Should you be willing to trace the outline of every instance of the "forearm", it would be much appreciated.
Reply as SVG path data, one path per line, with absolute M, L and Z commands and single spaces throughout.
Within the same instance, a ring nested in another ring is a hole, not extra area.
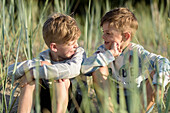
M 51 65 L 47 64 L 43 65 L 40 67 L 35 68 L 33 69 L 34 77 L 35 79 L 39 74 L 39 78 L 51 79 L 53 78 L 57 80 L 60 79 L 68 79 L 73 78 L 79 75 L 80 73 L 81 64 L 84 58 L 85 58 L 85 54 L 84 49 L 80 48 L 79 48 L 71 59 L 61 62 L 58 62 L 54 64 L 49 64 Z
M 147 107 L 146 111 L 148 111 L 156 102 L 156 100 L 160 100 L 158 101 L 160 102 L 162 94 L 163 93 L 160 88 L 157 88 L 157 85 L 154 85 L 154 89 L 148 88 L 147 89 Z
M 112 54 L 109 50 L 106 51 L 98 53 L 95 54 L 90 57 L 85 59 L 82 65 L 81 70 L 82 73 L 85 74 L 91 73 L 98 69 L 99 67 L 106 66 L 111 62 L 115 60 L 114 56 Z
M 44 65 L 40 67 L 34 68 L 33 71 L 34 78 L 38 78 L 36 77 L 39 76 L 39 78 L 50 79 L 56 79 L 56 80 L 60 79 L 64 79 L 68 78 L 67 79 L 76 77 L 77 76 L 80 74 L 80 65 L 82 64 L 69 64 L 71 65 L 63 64 L 59 64 L 57 65 Z
M 161 93 L 163 93 L 161 89 L 163 88 L 159 85 L 153 84 L 152 84 L 148 78 L 145 82 L 146 86 L 146 90 L 147 104 L 146 102 L 147 105 L 144 104 L 144 99 L 143 95 L 145 94 L 141 93 L 141 99 L 144 110 L 145 111 L 147 111 L 155 104 L 156 100 L 161 100 L 161 96 L 164 95 Z M 151 78 L 151 80 L 152 82 L 152 78 L 154 74 L 154 72 L 150 74 Z M 146 105 L 146 109 L 145 107 Z
M 39 67 L 40 62 L 39 64 L 40 61 L 36 60 L 28 60 L 26 61 L 20 62 L 16 64 L 16 66 L 15 68 L 15 64 L 13 64 L 8 67 L 8 71 L 7 75 L 11 77 L 12 76 L 14 75 L 15 79 L 17 79 L 24 75 L 24 74 L 34 67 L 36 67 L 37 64 Z

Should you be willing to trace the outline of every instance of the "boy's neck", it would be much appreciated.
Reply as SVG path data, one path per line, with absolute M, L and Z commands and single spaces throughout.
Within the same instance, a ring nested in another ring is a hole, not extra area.
M 64 58 L 60 57 L 55 53 L 51 51 L 50 52 L 50 56 L 51 60 L 57 62 L 57 61 L 61 61 L 66 60 Z
M 122 51 L 123 53 L 126 49 L 127 48 L 131 45 L 131 44 L 130 42 L 127 46 L 126 45 Z
M 121 48 L 123 50 L 129 46 L 130 42 L 128 43 L 124 43 Z

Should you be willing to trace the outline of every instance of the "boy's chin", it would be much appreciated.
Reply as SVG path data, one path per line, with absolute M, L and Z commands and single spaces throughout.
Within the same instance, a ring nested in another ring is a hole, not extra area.
M 75 54 L 71 54 L 69 55 L 68 55 L 64 58 L 68 59 L 73 58 L 71 57 Z
M 105 45 L 105 47 L 108 51 L 111 47 L 109 47 Z
M 105 44 L 104 42 L 104 44 L 105 48 L 109 50 L 110 49 L 112 44 L 110 43 Z

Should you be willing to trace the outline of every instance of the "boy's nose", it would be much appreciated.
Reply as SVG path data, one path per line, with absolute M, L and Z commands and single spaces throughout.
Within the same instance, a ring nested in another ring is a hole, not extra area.
M 74 47 L 77 48 L 79 46 L 78 43 L 75 43 Z
M 103 33 L 102 38 L 105 39 L 106 39 L 106 37 Z

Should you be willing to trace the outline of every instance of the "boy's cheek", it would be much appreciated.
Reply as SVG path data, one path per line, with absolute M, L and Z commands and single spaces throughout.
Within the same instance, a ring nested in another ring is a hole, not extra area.
M 107 45 L 104 47 L 109 50 L 111 49 L 112 43 L 111 43 Z
M 112 38 L 109 38 L 108 40 L 109 42 L 113 42 L 116 41 Z
M 120 45 L 120 49 L 122 49 L 123 45 L 124 47 L 125 42 L 121 42 Z
M 73 52 L 69 52 L 66 56 L 69 58 L 72 57 L 75 53 L 76 52 L 71 51 Z

